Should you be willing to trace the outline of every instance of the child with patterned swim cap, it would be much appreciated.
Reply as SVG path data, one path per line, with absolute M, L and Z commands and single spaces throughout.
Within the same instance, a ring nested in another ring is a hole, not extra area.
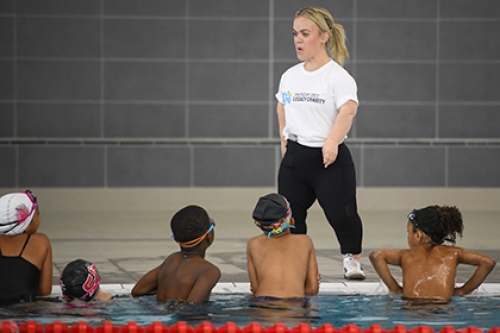
M 220 279 L 221 273 L 219 268 L 205 259 L 206 250 L 213 243 L 215 222 L 202 207 L 191 205 L 181 209 L 172 217 L 170 225 L 174 240 L 180 245 L 180 251 L 171 254 L 157 267 L 147 273 L 136 283 L 131 292 L 132 296 L 155 295 L 158 301 L 172 300 L 197 303 L 208 301 L 212 290 Z
M 77 259 L 67 264 L 61 273 L 60 280 L 60 285 L 64 299 L 68 302 L 76 302 L 81 301 L 86 302 L 95 301 L 106 302 L 111 300 L 112 296 L 110 293 L 105 292 L 100 289 L 101 279 L 95 264 L 82 259 Z
M 377 272 L 392 294 L 402 294 L 405 299 L 425 300 L 441 302 L 448 302 L 454 295 L 461 296 L 470 294 L 485 280 L 496 264 L 494 259 L 478 252 L 470 251 L 454 246 L 457 234 L 461 236 L 464 228 L 461 212 L 455 207 L 445 206 L 429 206 L 421 209 L 413 210 L 407 217 L 407 238 L 409 249 L 401 250 L 386 249 L 374 251 L 369 256 L 371 262 Z M 469 279 L 460 287 L 455 285 L 456 272 L 458 264 L 464 264 L 476 266 L 476 270 Z M 388 265 L 400 266 L 403 274 L 402 286 L 395 280 L 390 271 Z M 446 242 L 452 245 L 442 245 Z
M 7 303 L 25 301 L 34 301 L 37 296 L 45 296 L 50 294 L 52 290 L 52 251 L 50 241 L 45 234 L 37 232 L 41 222 L 37 198 L 30 190 L 7 194 L 0 197 L 0 271 L 4 274 L 0 274 L 0 303 Z
M 289 203 L 284 196 L 274 193 L 259 198 L 252 215 L 255 224 L 263 231 L 261 235 L 251 238 L 247 245 L 247 263 L 251 292 L 256 296 L 258 300 L 278 303 L 282 300 L 304 300 L 306 295 L 314 295 L 318 293 L 320 280 L 316 255 L 311 238 L 305 234 L 291 234 L 290 229 L 294 226 L 294 221 Z

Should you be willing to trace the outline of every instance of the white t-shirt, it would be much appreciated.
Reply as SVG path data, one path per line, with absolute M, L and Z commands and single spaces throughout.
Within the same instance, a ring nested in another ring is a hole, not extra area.
M 338 114 L 338 108 L 351 99 L 357 103 L 357 86 L 353 77 L 343 68 L 332 60 L 314 72 L 309 72 L 304 69 L 304 63 L 300 63 L 288 69 L 281 77 L 278 91 L 275 96 L 278 101 L 284 105 L 286 124 L 282 134 L 286 140 L 291 134 L 297 136 L 297 142 L 303 145 L 313 147 L 323 147 L 332 129 Z

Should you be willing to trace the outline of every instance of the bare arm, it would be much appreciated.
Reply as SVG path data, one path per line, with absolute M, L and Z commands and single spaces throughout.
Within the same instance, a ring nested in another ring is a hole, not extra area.
M 318 294 L 319 290 L 319 286 L 320 280 L 317 260 L 314 247 L 311 240 L 311 248 L 306 279 L 305 290 L 305 295 L 314 295 Z
M 338 145 L 343 142 L 345 137 L 351 128 L 354 119 L 357 113 L 357 109 L 358 105 L 355 101 L 350 100 L 345 103 L 339 108 L 337 117 L 334 125 L 330 134 L 325 143 L 322 150 L 323 156 L 323 162 L 326 168 L 330 165 L 335 162 L 338 154 Z
M 279 101 L 277 104 L 277 115 L 279 127 L 279 131 L 281 146 L 281 151 L 282 157 L 285 155 L 287 142 L 283 136 L 283 130 L 286 124 L 285 112 L 283 104 L 282 105 Z
M 45 234 L 38 234 L 41 242 L 45 244 L 45 253 L 40 274 L 39 285 L 37 295 L 42 296 L 50 295 L 52 291 L 52 279 L 53 271 L 52 254 L 52 250 L 50 242 L 48 238 Z
M 474 273 L 470 278 L 463 286 L 459 288 L 455 288 L 454 295 L 461 296 L 470 294 L 473 291 L 483 282 L 496 265 L 496 261 L 492 258 L 483 254 L 477 252 L 471 251 L 461 250 L 458 255 L 458 260 L 459 264 L 465 264 L 477 266 L 477 268 Z
M 161 266 L 158 266 L 144 275 L 135 285 L 132 290 L 131 293 L 132 296 L 136 296 L 151 295 L 156 294 L 157 286 L 157 279 Z
M 402 288 L 395 279 L 391 273 L 388 266 L 389 264 L 401 266 L 401 255 L 400 251 L 392 250 L 378 250 L 370 253 L 369 258 L 373 266 L 377 273 L 381 278 L 388 288 L 391 294 L 402 294 Z
M 250 286 L 250 290 L 254 295 L 257 290 L 259 285 L 258 282 L 257 273 L 250 253 L 251 241 L 247 244 L 247 268 L 249 276 Z
M 212 290 L 219 280 L 221 275 L 220 270 L 215 266 L 209 263 L 209 265 L 198 278 L 188 296 L 186 300 L 188 302 L 201 303 L 209 300 L 210 295 Z

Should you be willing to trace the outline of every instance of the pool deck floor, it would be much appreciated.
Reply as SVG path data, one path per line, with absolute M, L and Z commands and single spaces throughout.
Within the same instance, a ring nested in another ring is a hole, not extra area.
M 178 250 L 178 246 L 170 237 L 169 220 L 178 209 L 189 204 L 195 204 L 205 207 L 216 223 L 214 244 L 207 251 L 206 259 L 217 265 L 223 273 L 214 293 L 249 293 L 246 264 L 246 244 L 250 238 L 261 233 L 251 220 L 251 213 L 258 197 L 273 191 L 269 188 L 244 190 L 215 190 L 205 189 L 194 191 L 187 189 L 176 191 L 177 195 L 172 195 L 172 191 L 161 190 L 119 189 L 112 190 L 58 189 L 33 189 L 38 196 L 42 220 L 40 231 L 46 233 L 51 241 L 53 252 L 53 296 L 61 295 L 58 282 L 60 272 L 69 261 L 80 258 L 95 262 L 102 278 L 102 288 L 117 294 L 128 294 L 136 281 L 148 271 L 161 263 L 168 254 Z M 384 289 L 368 258 L 370 251 L 381 248 L 406 249 L 406 214 L 414 207 L 423 207 L 428 200 L 441 204 L 436 198 L 442 198 L 442 193 L 418 193 L 418 202 L 387 204 L 387 209 L 381 203 L 373 206 L 366 204 L 378 199 L 371 193 L 358 194 L 359 213 L 363 221 L 364 232 L 362 264 L 367 278 L 363 281 L 348 281 L 343 278 L 342 257 L 334 234 L 316 203 L 311 209 L 308 218 L 308 232 L 315 245 L 322 282 L 319 293 L 385 293 Z M 443 203 L 454 202 L 462 210 L 465 227 L 463 239 L 458 239 L 457 246 L 484 252 L 500 262 L 500 224 L 498 220 L 500 213 L 498 190 L 493 193 L 485 193 L 485 198 L 495 201 L 486 208 L 479 208 L 469 203 L 477 197 L 473 192 L 467 200 L 454 191 Z M 497 266 L 478 290 L 479 294 L 500 294 L 500 270 Z M 458 267 L 457 283 L 464 283 L 473 272 L 473 267 L 463 266 Z M 391 190 L 392 201 L 397 201 L 402 194 Z M 401 282 L 400 268 L 392 268 L 393 274 Z M 218 204 L 229 200 L 243 204 Z M 284 256 L 275 260 L 288 260 Z M 407 197 L 405 201 L 417 201 Z M 10 193 L 5 189 L 0 194 Z

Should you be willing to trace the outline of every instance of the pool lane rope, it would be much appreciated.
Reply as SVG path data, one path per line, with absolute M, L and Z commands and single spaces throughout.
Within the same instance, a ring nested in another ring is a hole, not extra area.
M 409 329 L 402 325 L 397 325 L 392 329 L 387 330 L 376 324 L 371 325 L 369 328 L 363 329 L 353 323 L 347 325 L 339 328 L 335 328 L 330 324 L 325 324 L 314 328 L 305 323 L 301 323 L 296 326 L 289 328 L 281 323 L 277 323 L 266 328 L 257 322 L 253 322 L 244 327 L 240 327 L 232 322 L 227 322 L 224 326 L 216 327 L 208 321 L 194 327 L 189 325 L 185 322 L 180 321 L 170 327 L 165 325 L 160 322 L 154 322 L 150 325 L 144 326 L 137 325 L 134 321 L 130 321 L 127 325 L 116 326 L 110 321 L 106 321 L 100 326 L 93 326 L 81 321 L 74 325 L 70 325 L 57 321 L 44 325 L 32 320 L 18 323 L 14 321 L 4 320 L 0 322 L 0 333 L 500 333 L 500 327 L 494 327 L 485 332 L 481 329 L 473 326 L 457 329 L 451 326 L 444 326 L 440 331 L 435 331 L 432 327 L 424 326 L 420 326 Z

